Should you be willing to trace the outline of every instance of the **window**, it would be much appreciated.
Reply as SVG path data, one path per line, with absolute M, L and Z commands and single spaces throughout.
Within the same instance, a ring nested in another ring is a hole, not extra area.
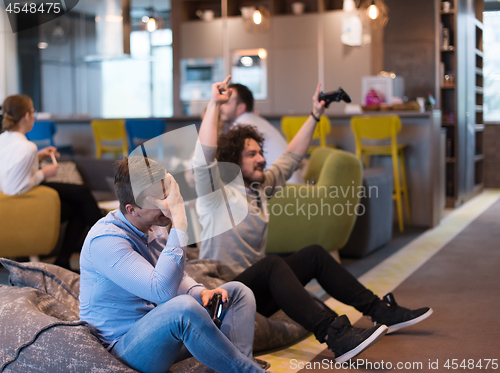
M 500 92 L 500 11 L 493 11 L 491 12 L 484 12 L 483 18 L 484 22 L 484 65 L 483 69 L 484 79 L 484 121 L 500 121 L 500 95 L 497 93 Z
M 169 117 L 173 115 L 172 56 L 172 33 L 170 29 L 161 29 L 151 33 L 147 31 L 132 31 L 131 36 L 131 59 L 103 61 L 102 68 L 103 118 L 120 118 L 127 117 L 131 118 L 150 117 Z

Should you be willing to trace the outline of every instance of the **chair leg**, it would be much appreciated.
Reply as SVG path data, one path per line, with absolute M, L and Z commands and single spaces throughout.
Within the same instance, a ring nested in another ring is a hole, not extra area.
M 411 224 L 411 214 L 409 200 L 409 196 L 407 184 L 406 174 L 405 167 L 403 150 L 400 150 L 399 159 L 401 169 L 402 187 L 403 194 L 408 221 L 409 224 Z
M 364 154 L 364 163 L 365 169 L 369 168 L 370 164 L 370 156 L 366 154 Z
M 394 188 L 395 190 L 394 195 L 396 202 L 397 212 L 400 232 L 404 231 L 403 215 L 402 210 L 401 187 L 400 179 L 399 174 L 398 156 L 397 152 L 393 152 L 392 155 L 393 166 L 394 184 Z
M 100 159 L 102 155 L 102 150 L 100 146 L 96 142 L 96 159 Z

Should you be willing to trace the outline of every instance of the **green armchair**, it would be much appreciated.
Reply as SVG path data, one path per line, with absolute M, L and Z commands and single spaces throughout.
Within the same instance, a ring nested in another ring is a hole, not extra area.
M 266 253 L 282 253 L 295 252 L 304 247 L 314 244 L 322 245 L 327 251 L 335 251 L 341 249 L 347 242 L 356 220 L 355 206 L 359 203 L 362 184 L 362 166 L 359 160 L 353 154 L 336 149 L 326 148 L 318 148 L 311 155 L 305 178 L 308 184 L 289 184 L 269 201 L 269 208 L 270 218 Z
M 0 192 L 0 257 L 16 257 L 29 256 L 32 261 L 37 261 L 39 255 L 49 254 L 55 247 L 59 236 L 60 224 L 60 201 L 58 193 L 53 189 L 46 186 L 38 186 L 23 194 L 17 195 L 6 195 Z

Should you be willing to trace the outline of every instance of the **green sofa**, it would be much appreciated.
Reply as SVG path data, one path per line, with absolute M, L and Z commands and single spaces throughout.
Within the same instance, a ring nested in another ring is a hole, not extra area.
M 349 237 L 357 217 L 354 208 L 359 202 L 362 189 L 362 166 L 359 160 L 352 154 L 341 150 L 329 148 L 317 148 L 311 155 L 305 178 L 307 184 L 290 184 L 276 194 L 269 202 L 270 219 L 268 232 L 267 253 L 286 253 L 295 252 L 309 245 L 316 244 L 323 246 L 327 251 L 336 251 L 344 246 Z

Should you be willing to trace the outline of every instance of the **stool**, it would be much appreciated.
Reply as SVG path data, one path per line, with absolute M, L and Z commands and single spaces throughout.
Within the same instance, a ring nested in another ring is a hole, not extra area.
M 403 194 L 408 220 L 411 224 L 411 215 L 410 210 L 407 184 L 403 149 L 406 147 L 406 144 L 397 144 L 397 134 L 401 129 L 402 125 L 399 117 L 395 115 L 389 116 L 369 116 L 355 117 L 351 118 L 351 127 L 354 134 L 356 147 L 356 156 L 360 159 L 364 158 L 365 168 L 369 167 L 370 156 L 377 155 L 389 155 L 392 157 L 394 181 L 394 189 L 393 198 L 396 202 L 399 226 L 401 233 L 404 229 L 401 194 Z M 360 139 L 371 140 L 381 140 L 390 139 L 390 145 L 368 145 L 363 143 Z M 401 167 L 401 179 L 399 175 Z
M 360 258 L 380 247 L 386 244 L 391 240 L 393 223 L 392 193 L 393 181 L 391 171 L 381 168 L 364 169 L 363 180 L 363 185 L 366 196 L 361 197 L 360 204 L 364 207 L 364 214 L 358 216 L 352 232 L 347 243 L 339 252 L 341 256 Z M 361 214 L 363 210 L 357 210 Z

